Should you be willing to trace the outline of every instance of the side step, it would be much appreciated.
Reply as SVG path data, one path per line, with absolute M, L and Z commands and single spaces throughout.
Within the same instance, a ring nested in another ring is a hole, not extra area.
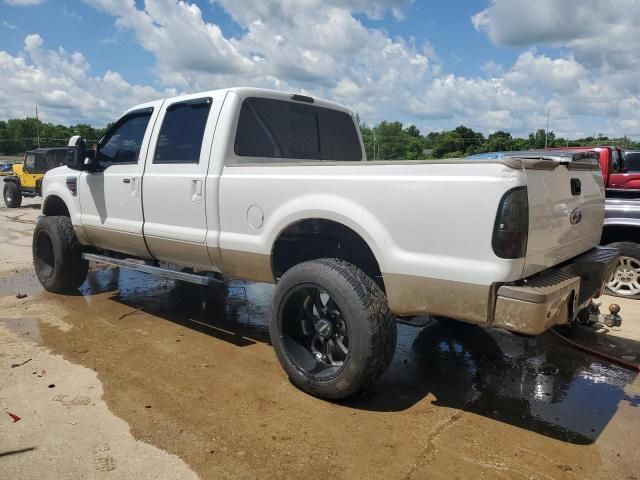
M 204 286 L 218 285 L 224 283 L 222 280 L 202 275 L 177 271 L 173 270 L 149 265 L 138 261 L 123 259 L 118 259 L 102 255 L 87 253 L 83 253 L 83 258 L 90 261 L 121 267 L 165 278 L 182 281 Z

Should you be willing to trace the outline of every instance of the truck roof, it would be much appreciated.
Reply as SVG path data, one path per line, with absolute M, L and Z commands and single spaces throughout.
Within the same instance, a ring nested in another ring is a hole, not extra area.
M 342 111 L 351 115 L 353 114 L 351 109 L 338 103 L 310 96 L 304 93 L 287 92 L 269 89 L 250 87 L 231 87 L 229 88 L 211 90 L 176 96 L 157 99 L 155 100 L 178 101 L 186 97 L 192 98 L 196 96 L 219 95 L 222 93 L 234 93 L 243 99 L 256 96 L 259 97 L 288 101 L 295 100 L 307 103 L 312 103 L 317 106 Z M 145 103 L 130 108 L 127 112 L 144 108 L 149 104 Z
M 46 153 L 50 151 L 60 150 L 64 150 L 66 153 L 67 147 L 46 147 L 48 148 L 42 147 L 44 148 L 39 148 L 28 150 L 24 153 Z

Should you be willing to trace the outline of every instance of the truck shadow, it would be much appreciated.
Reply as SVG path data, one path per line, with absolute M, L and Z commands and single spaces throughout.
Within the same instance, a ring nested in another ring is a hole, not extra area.
M 591 444 L 597 439 L 616 412 L 621 401 L 636 406 L 640 405 L 640 396 L 628 396 L 623 389 L 635 380 L 635 373 L 568 347 L 549 332 L 537 337 L 523 337 L 499 330 L 492 330 L 452 321 L 434 319 L 421 330 L 411 332 L 408 327 L 400 327 L 399 349 L 390 367 L 371 391 L 343 403 L 354 408 L 383 411 L 405 409 L 428 397 L 433 398 L 432 404 L 463 410 L 570 443 Z M 640 352 L 640 344 L 634 341 L 619 339 L 626 350 Z
M 268 329 L 265 319 L 272 287 L 268 285 L 234 280 L 217 287 L 202 287 L 186 283 L 161 279 L 137 272 L 112 268 L 91 272 L 85 284 L 81 289 L 81 294 L 117 291 L 110 299 L 131 307 L 130 314 L 141 311 L 241 347 L 261 343 L 270 343 Z
M 640 396 L 628 396 L 623 389 L 635 380 L 635 373 L 571 348 L 550 333 L 535 337 L 527 337 L 448 320 L 425 319 L 425 326 L 420 328 L 399 324 L 396 354 L 387 372 L 363 393 L 338 403 L 345 407 L 371 411 L 390 412 L 405 411 L 420 402 L 462 410 L 570 443 L 591 444 L 597 439 L 616 412 L 620 403 L 640 406 Z M 91 276 L 83 291 L 87 293 L 118 289 L 111 299 L 128 306 L 135 312 L 139 310 L 241 347 L 257 343 L 269 343 L 267 315 L 272 290 L 270 285 L 233 280 L 221 288 L 207 289 L 188 284 L 158 279 L 135 272 L 115 269 Z M 617 339 L 627 351 L 640 352 L 640 344 L 631 340 Z

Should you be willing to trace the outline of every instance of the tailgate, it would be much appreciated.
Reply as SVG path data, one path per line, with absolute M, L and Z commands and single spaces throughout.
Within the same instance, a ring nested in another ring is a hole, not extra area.
M 549 160 L 536 161 L 535 168 L 528 168 L 525 162 L 529 205 L 529 232 L 524 270 L 525 277 L 568 260 L 598 245 L 600 241 L 604 217 L 605 191 L 602 176 L 598 166 L 587 162 Z

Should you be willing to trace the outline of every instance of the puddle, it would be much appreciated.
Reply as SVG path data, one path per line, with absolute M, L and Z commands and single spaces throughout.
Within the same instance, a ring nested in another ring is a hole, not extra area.
M 568 347 L 550 334 L 533 338 L 518 336 L 499 330 L 490 330 L 457 322 L 424 318 L 422 329 L 399 323 L 397 352 L 388 371 L 366 392 L 341 403 L 344 407 L 376 411 L 400 411 L 408 409 L 432 394 L 435 405 L 460 409 L 570 443 L 589 444 L 595 442 L 623 401 L 637 407 L 640 398 L 626 396 L 624 388 L 635 379 L 635 373 L 618 367 Z M 225 287 L 209 289 L 158 278 L 132 271 L 107 268 L 93 270 L 75 298 L 50 295 L 51 300 L 69 305 L 84 305 L 90 309 L 100 301 L 97 313 L 111 323 L 141 312 L 158 317 L 155 321 L 169 321 L 223 340 L 240 347 L 269 342 L 267 315 L 273 286 L 232 279 Z M 32 275 L 23 274 L 0 280 L 0 295 L 14 295 L 19 290 L 37 298 L 48 298 Z M 4 320 L 15 331 L 35 331 L 33 320 Z M 123 313 L 109 313 L 110 301 L 131 308 Z M 632 341 L 628 347 L 638 353 L 640 346 Z

